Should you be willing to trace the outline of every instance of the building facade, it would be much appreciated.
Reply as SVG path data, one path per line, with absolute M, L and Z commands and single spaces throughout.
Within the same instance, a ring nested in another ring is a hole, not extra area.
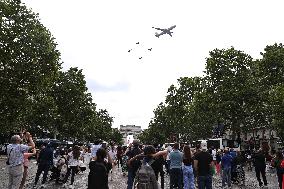
M 137 139 L 138 135 L 142 133 L 142 129 L 141 126 L 131 125 L 120 125 L 120 129 L 119 130 L 121 134 L 122 134 L 126 144 L 127 142 L 127 136 L 129 135 L 133 135 L 133 138 L 136 139 Z

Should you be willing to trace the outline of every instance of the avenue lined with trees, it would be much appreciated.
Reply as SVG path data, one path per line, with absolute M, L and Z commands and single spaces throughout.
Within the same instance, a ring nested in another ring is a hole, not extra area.
M 1 135 L 5 136 L 24 128 L 39 135 L 45 130 L 60 138 L 86 141 L 96 138 L 107 140 L 111 139 L 120 142 L 122 137 L 117 129 L 112 128 L 113 119 L 106 110 L 98 110 L 86 85 L 85 77 L 79 68 L 70 68 L 66 71 L 62 70 L 62 61 L 54 38 L 48 29 L 41 24 L 39 17 L 18 0 L 2 0 L 0 4 L 0 89 L 0 121 Z M 248 54 L 232 47 L 228 49 L 213 49 L 206 60 L 204 75 L 199 77 L 182 77 L 177 80 L 177 85 L 171 85 L 168 89 L 164 102 L 160 103 L 154 111 L 154 115 L 149 124 L 149 129 L 145 130 L 140 137 L 143 142 L 160 143 L 168 142 L 178 138 L 185 141 L 211 137 L 215 126 L 223 123 L 226 129 L 231 129 L 236 137 L 241 132 L 260 127 L 265 127 L 275 129 L 283 142 L 284 130 L 284 49 L 282 44 L 275 44 L 266 46 L 259 59 L 255 59 Z

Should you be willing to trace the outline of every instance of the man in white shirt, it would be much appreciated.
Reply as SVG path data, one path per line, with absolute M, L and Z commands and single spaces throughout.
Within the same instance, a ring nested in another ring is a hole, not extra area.
M 12 143 L 7 146 L 7 163 L 9 175 L 9 182 L 8 189 L 17 189 L 20 187 L 21 179 L 22 181 L 23 171 L 24 153 L 28 152 L 31 149 L 35 148 L 35 145 L 30 134 L 31 133 L 26 132 L 25 134 L 25 138 L 27 138 L 29 142 L 30 146 L 26 145 L 20 144 L 22 140 L 20 136 L 19 135 L 15 135 L 11 137 L 11 142 Z
M 95 141 L 97 142 L 95 144 L 91 146 L 91 157 L 94 161 L 96 158 L 96 154 L 97 150 L 101 148 L 102 147 L 102 143 L 101 145 L 99 141 Z

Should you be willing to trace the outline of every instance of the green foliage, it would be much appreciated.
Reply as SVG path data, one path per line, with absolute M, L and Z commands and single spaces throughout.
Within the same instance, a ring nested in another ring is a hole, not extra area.
M 17 0 L 5 0 L 0 2 L 0 87 L 1 88 L 0 95 L 0 126 L 6 131 L 10 131 L 30 124 L 29 121 L 30 113 L 41 104 L 45 102 L 52 103 L 52 99 L 51 101 L 44 97 L 49 91 L 58 74 L 61 64 L 59 61 L 60 57 L 60 53 L 56 48 L 56 44 L 51 34 L 40 22 L 38 16 L 29 10 Z
M 153 141 L 172 142 L 172 136 L 179 136 L 178 140 L 183 142 L 212 137 L 214 126 L 220 123 L 225 124 L 226 129 L 230 129 L 236 138 L 238 133 L 247 131 L 253 128 L 260 127 L 270 127 L 275 129 L 283 141 L 284 125 L 284 59 L 284 49 L 282 44 L 275 44 L 265 48 L 265 52 L 260 54 L 264 57 L 259 60 L 253 60 L 251 56 L 243 52 L 233 48 L 225 49 L 216 49 L 210 52 L 209 56 L 206 60 L 206 68 L 204 77 L 180 78 L 177 86 L 173 85 L 170 86 L 164 103 L 159 104 L 154 111 L 154 116 L 149 125 L 149 129 L 141 134 L 139 138 L 145 141 Z
M 57 44 L 48 29 L 41 24 L 38 15 L 34 13 L 18 0 L 2 0 L 0 3 L 0 102 L 0 129 L 3 136 L 20 129 L 25 128 L 40 137 L 43 131 L 48 131 L 59 138 L 66 139 L 89 141 L 100 139 L 108 141 L 113 140 L 117 142 L 121 142 L 122 138 L 118 131 L 111 128 L 113 119 L 106 110 L 102 110 L 96 111 L 96 104 L 93 102 L 92 97 L 87 88 L 85 78 L 80 69 L 76 68 L 71 68 L 65 72 L 61 70 L 60 53 L 56 48 Z

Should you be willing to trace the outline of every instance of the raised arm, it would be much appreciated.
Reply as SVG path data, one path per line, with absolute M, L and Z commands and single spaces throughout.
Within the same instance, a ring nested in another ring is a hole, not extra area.
M 26 132 L 25 137 L 28 141 L 28 147 L 29 145 L 30 149 L 34 149 L 35 148 L 35 144 L 32 138 L 32 135 L 28 132 Z
M 168 154 L 168 150 L 163 150 L 165 151 L 160 151 L 152 155 L 154 158 L 160 156 L 164 156 Z

